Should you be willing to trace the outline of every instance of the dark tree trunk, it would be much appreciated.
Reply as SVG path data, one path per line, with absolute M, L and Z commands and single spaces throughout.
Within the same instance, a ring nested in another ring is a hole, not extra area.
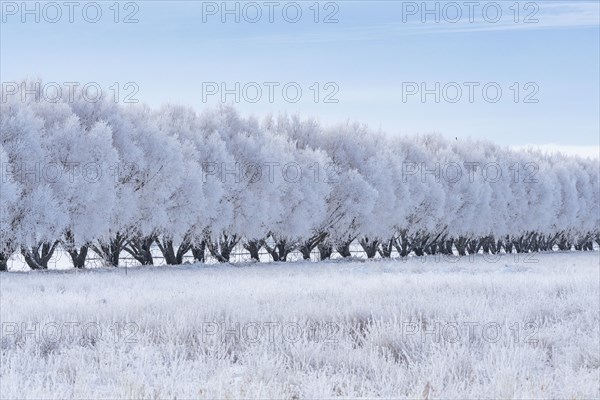
M 506 235 L 504 242 L 504 247 L 505 251 L 507 254 L 511 254 L 513 251 L 514 244 L 513 243 L 513 239 L 508 235 Z
M 68 252 L 72 260 L 74 268 L 81 269 L 85 268 L 85 262 L 87 255 L 89 247 L 89 246 L 85 245 L 81 246 L 79 250 L 76 249 L 68 250 Z
M 522 238 L 517 239 L 513 240 L 513 246 L 515 250 L 516 253 L 521 253 L 523 249 L 522 244 Z
M 558 236 L 558 234 L 550 235 L 545 235 L 541 234 L 538 240 L 538 244 L 540 251 L 552 251 L 556 240 Z
M 252 240 L 243 244 L 243 247 L 250 253 L 251 259 L 260 262 L 260 258 L 259 254 L 260 250 L 262 247 L 262 242 L 259 240 Z
M 5 242 L 1 244 L 3 244 L 4 251 L 0 251 L 0 271 L 8 271 L 8 261 L 13 253 L 17 250 L 13 247 L 13 243 L 10 239 Z
M 21 250 L 22 255 L 23 255 L 28 266 L 33 270 L 44 269 L 48 269 L 48 263 L 52 256 L 59 242 L 59 241 L 52 242 L 54 243 L 42 242 L 38 243 L 37 245 L 30 248 L 23 247 Z
M 477 239 L 469 239 L 467 245 L 467 249 L 470 255 L 471 254 L 477 254 L 481 248 L 482 244 L 482 241 Z
M 524 248 L 525 252 L 530 252 L 535 248 L 537 240 L 536 241 L 536 236 L 537 236 L 534 232 L 530 232 L 525 238 L 524 244 Z
M 496 248 L 497 253 L 500 253 L 501 251 L 504 247 L 504 243 L 502 239 L 498 239 L 496 243 L 497 243 Z
M 572 247 L 572 245 L 568 239 L 566 234 L 565 233 L 557 242 L 557 244 L 559 248 L 559 250 L 564 251 L 570 251 Z
M 344 258 L 352 257 L 351 256 L 351 254 L 350 247 L 355 238 L 350 238 L 346 241 L 340 243 L 336 245 L 336 251 Z
M 194 259 L 197 262 L 204 263 L 205 259 L 206 241 L 204 240 L 199 243 L 192 246 L 191 249 Z
M 547 251 L 548 249 L 548 243 L 550 239 L 550 236 L 542 234 L 539 234 L 537 240 L 537 251 Z
M 368 240 L 370 239 L 366 237 L 361 239 L 358 241 L 369 259 L 374 258 L 378 251 L 380 241 L 376 239 L 372 240 Z
M 164 258 L 167 265 L 179 265 L 183 264 L 183 258 L 188 251 L 192 248 L 190 241 L 185 237 L 175 251 L 175 248 L 172 239 L 163 238 L 161 239 L 157 239 L 156 242 Z
M 322 232 L 313 236 L 304 242 L 299 248 L 304 260 L 310 260 L 312 251 L 326 238 L 328 234 L 326 232 Z
M 589 249 L 593 249 L 593 246 L 590 247 L 591 242 L 593 237 L 591 233 L 586 235 L 577 241 L 575 245 L 575 249 L 581 251 L 586 251 Z
M 484 253 L 492 254 L 496 254 L 498 251 L 498 249 L 495 238 L 492 236 L 489 236 L 482 238 L 480 242 Z
M 90 248 L 100 256 L 107 264 L 111 266 L 118 267 L 120 254 L 123 248 L 123 246 L 126 240 L 126 235 L 121 235 L 118 231 L 114 237 L 110 238 L 108 242 L 105 242 L 101 240 L 97 240 L 97 245 L 90 245 Z
M 500 241 L 496 240 L 495 237 L 492 236 L 490 239 L 490 245 L 489 243 L 490 251 L 492 254 L 496 254 L 500 252 L 501 248 L 500 243 Z
M 306 244 L 302 244 L 299 248 L 300 253 L 301 252 L 304 261 L 305 260 L 310 260 L 311 258 L 312 249 L 308 246 Z
M 445 239 L 440 242 L 439 249 L 442 254 L 449 255 L 453 255 L 453 239 Z
M 153 235 L 143 237 L 134 237 L 130 239 L 124 244 L 123 249 L 125 251 L 128 253 L 142 265 L 153 265 L 153 259 L 151 251 L 151 247 L 155 240 L 155 236 Z
M 277 243 L 276 247 L 279 253 L 279 257 L 280 261 L 287 261 L 287 257 L 292 250 L 293 250 L 293 246 L 289 246 L 286 240 L 281 240 Z
M 438 244 L 437 242 L 433 242 L 428 246 L 426 250 L 428 254 L 433 255 L 437 254 L 438 250 Z
M 75 238 L 70 230 L 65 233 L 63 242 L 63 246 L 69 255 L 72 261 L 74 268 L 79 269 L 85 268 L 85 263 L 89 247 L 89 243 L 84 244 L 78 248 L 75 243 Z
M 11 256 L 3 252 L 0 252 L 0 271 L 7 271 L 8 269 L 8 265 L 7 267 L 8 260 L 10 257 Z
M 482 241 L 482 245 L 481 246 L 483 250 L 484 253 L 491 253 L 490 243 L 488 238 L 484 238 Z
M 433 255 L 436 250 L 435 245 L 439 239 L 443 235 L 440 233 L 436 236 L 432 238 L 431 234 L 425 233 L 420 231 L 412 240 L 414 244 L 412 247 L 415 252 L 416 256 L 421 256 L 425 255 L 425 252 L 428 251 Z
M 536 252 L 540 251 L 539 240 L 539 235 L 536 233 L 532 233 L 529 239 L 529 251 Z
M 412 249 L 410 242 L 406 233 L 406 231 L 401 231 L 398 237 L 394 238 L 394 240 L 393 244 L 400 256 L 400 257 L 404 257 L 408 256 Z
M 416 256 L 424 256 L 425 254 L 425 246 L 430 235 L 424 234 L 419 233 L 412 238 L 413 246 L 412 244 L 413 252 L 414 250 Z
M 416 256 L 424 256 L 425 254 L 424 249 L 422 247 L 418 246 L 413 248 L 414 251 Z
M 79 247 L 79 250 L 74 242 L 74 238 L 70 231 L 66 233 L 65 238 L 64 246 L 67 252 L 71 258 L 74 268 L 79 269 L 85 268 L 85 263 L 89 247 L 87 243 Z
M 224 263 L 229 262 L 231 254 L 235 246 L 239 241 L 238 235 L 232 235 L 222 234 L 218 241 L 219 242 L 214 242 L 208 238 L 206 239 L 208 249 L 211 255 L 219 262 Z
M 532 238 L 532 234 L 530 233 L 525 233 L 519 237 L 515 240 L 513 240 L 513 244 L 515 249 L 517 253 L 525 253 L 529 251 L 531 238 Z
M 381 243 L 379 248 L 378 251 L 381 257 L 384 258 L 391 258 L 392 250 L 393 252 L 394 236 L 387 241 Z
M 459 256 L 466 256 L 467 254 L 467 248 L 468 240 L 466 237 L 460 236 L 454 243 L 457 249 Z
M 328 241 L 324 241 L 324 242 L 318 244 L 318 248 L 320 257 L 320 260 L 323 260 L 330 259 L 333 252 L 333 247 Z
M 273 259 L 273 261 L 287 261 L 287 257 L 292 250 L 293 250 L 294 246 L 289 244 L 286 240 L 281 239 L 281 240 L 276 241 L 275 247 L 271 247 L 266 241 L 262 241 L 262 244 Z

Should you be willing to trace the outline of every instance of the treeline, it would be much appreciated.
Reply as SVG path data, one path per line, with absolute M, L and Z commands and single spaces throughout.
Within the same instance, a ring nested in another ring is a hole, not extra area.
M 208 255 L 227 263 L 235 247 L 242 245 L 255 260 L 265 249 L 274 261 L 284 261 L 292 251 L 299 251 L 307 260 L 316 249 L 323 260 L 335 253 L 349 257 L 351 244 L 359 242 L 368 257 L 398 255 L 458 254 L 568 250 L 592 250 L 594 242 L 600 244 L 599 160 L 528 151 L 517 151 L 482 141 L 447 140 L 438 135 L 391 137 L 357 123 L 348 122 L 325 128 L 316 120 L 284 115 L 263 118 L 243 117 L 227 105 L 198 114 L 190 108 L 169 105 L 156 110 L 141 106 L 120 106 L 107 97 L 90 103 L 81 93 L 52 102 L 45 101 L 32 82 L 24 82 L 27 92 L 3 93 L 0 118 L 2 183 L 0 191 L 0 269 L 6 269 L 9 257 L 20 252 L 31 269 L 44 269 L 59 245 L 68 252 L 75 268 L 84 268 L 90 251 L 100 256 L 107 265 L 118 266 L 121 255 L 128 254 L 142 264 L 153 264 L 152 249 L 157 245 L 167 264 L 180 264 L 189 253 L 200 263 Z

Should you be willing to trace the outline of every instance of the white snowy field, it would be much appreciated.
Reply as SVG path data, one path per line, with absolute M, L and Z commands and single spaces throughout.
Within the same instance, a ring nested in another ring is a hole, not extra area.
M 364 262 L 347 261 L 165 267 L 0 273 L 1 337 L 0 395 L 2 399 L 61 398 L 295 398 L 495 398 L 550 398 L 587 399 L 600 397 L 600 300 L 599 251 L 589 252 L 501 256 L 497 261 L 481 256 L 453 260 L 438 258 Z

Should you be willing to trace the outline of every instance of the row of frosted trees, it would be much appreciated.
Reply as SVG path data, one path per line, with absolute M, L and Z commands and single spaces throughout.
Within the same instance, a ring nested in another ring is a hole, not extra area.
M 308 259 L 315 250 L 323 260 L 335 253 L 350 257 L 351 244 L 360 244 L 367 256 L 492 253 L 561 250 L 590 250 L 600 241 L 598 160 L 527 151 L 514 151 L 488 142 L 447 140 L 437 135 L 389 137 L 360 124 L 349 122 L 325 128 L 315 120 L 283 115 L 258 120 L 244 117 L 228 106 L 197 113 L 189 108 L 168 105 L 156 111 L 143 106 L 121 106 L 106 98 L 92 103 L 79 94 L 53 103 L 29 92 L 3 96 L 1 114 L 0 269 L 7 269 L 7 259 L 20 252 L 31 269 L 44 269 L 59 245 L 67 252 L 76 268 L 84 268 L 91 251 L 115 267 L 124 253 L 144 264 L 153 264 L 152 249 L 159 248 L 167 264 L 181 264 L 185 254 L 202 263 L 207 255 L 227 263 L 235 247 L 242 246 L 256 261 L 265 250 L 276 261 L 283 261 L 295 250 Z

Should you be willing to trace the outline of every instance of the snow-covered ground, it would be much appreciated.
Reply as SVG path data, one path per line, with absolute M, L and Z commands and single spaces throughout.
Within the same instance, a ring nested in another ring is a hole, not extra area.
M 315 398 L 344 397 L 433 398 L 549 398 L 587 399 L 600 397 L 599 254 L 590 252 L 500 256 L 498 260 L 480 256 L 454 260 L 438 257 L 372 262 L 346 261 L 164 267 L 1 273 L 0 278 L 2 335 L 1 340 L 0 394 L 2 398 Z

